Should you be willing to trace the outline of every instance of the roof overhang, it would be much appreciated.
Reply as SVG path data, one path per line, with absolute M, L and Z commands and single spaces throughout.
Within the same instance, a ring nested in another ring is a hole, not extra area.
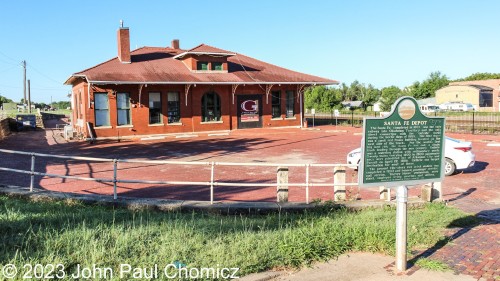
M 338 85 L 339 83 L 338 81 L 326 82 L 302 81 L 304 82 L 278 82 L 280 81 L 272 82 L 268 81 L 264 82 L 229 82 L 207 82 L 185 81 L 181 82 L 175 81 L 98 81 L 88 80 L 88 82 L 94 84 L 107 85 L 111 84 L 118 85 L 133 84 L 138 85 L 142 84 L 157 85 L 168 85 L 166 84 L 177 85 L 193 84 L 202 85 L 262 85 L 267 85 L 265 84 L 274 85 L 280 84 L 287 85 Z
M 72 85 L 76 80 L 76 79 L 80 78 L 88 81 L 87 77 L 84 75 L 74 75 L 70 76 L 63 84 L 66 85 Z
M 201 55 L 218 56 L 233 56 L 237 54 L 233 53 L 228 53 L 210 52 L 191 52 L 187 51 L 189 52 L 184 52 L 173 57 L 173 59 L 181 58 L 187 55 Z

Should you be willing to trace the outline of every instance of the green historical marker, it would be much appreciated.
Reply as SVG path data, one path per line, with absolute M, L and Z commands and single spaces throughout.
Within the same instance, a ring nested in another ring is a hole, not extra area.
M 383 118 L 368 117 L 364 119 L 364 137 L 362 143 L 362 153 L 359 171 L 359 180 L 360 186 L 388 186 L 409 185 L 439 181 L 444 178 L 444 136 L 445 122 L 444 117 L 427 117 L 421 112 L 415 99 L 411 97 L 402 97 L 395 102 L 389 115 Z
M 364 135 L 362 143 L 361 160 L 359 170 L 359 186 L 380 186 L 391 187 L 396 186 L 396 269 L 401 272 L 407 270 L 407 215 L 408 185 L 440 181 L 444 178 L 444 135 L 445 121 L 443 117 L 428 117 L 422 114 L 415 99 L 410 97 L 401 97 L 393 104 L 391 113 L 386 118 L 364 118 Z

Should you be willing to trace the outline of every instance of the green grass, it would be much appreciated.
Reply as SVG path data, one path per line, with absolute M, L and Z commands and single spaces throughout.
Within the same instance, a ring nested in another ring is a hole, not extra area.
M 37 114 L 37 109 L 32 109 L 32 113 L 28 113 L 28 110 L 23 110 L 25 111 L 18 112 L 17 109 L 5 109 L 0 111 L 0 115 L 7 116 L 5 117 L 15 118 L 16 115 L 35 114 Z M 42 113 L 46 113 L 59 115 L 63 115 L 70 116 L 72 111 L 70 110 L 63 109 L 59 109 L 55 111 L 42 111 Z
M 391 208 L 366 210 L 358 212 L 349 212 L 345 210 L 335 210 L 326 207 L 314 212 L 299 214 L 274 214 L 262 216 L 244 216 L 240 215 L 226 216 L 202 213 L 191 213 L 143 211 L 134 211 L 97 206 L 84 205 L 74 201 L 66 202 L 31 202 L 21 199 L 0 196 L 0 265 L 12 263 L 19 267 L 27 263 L 59 263 L 64 264 L 68 273 L 73 272 L 77 264 L 88 266 L 94 264 L 116 268 L 122 263 L 145 267 L 155 264 L 164 265 L 178 261 L 190 267 L 241 267 L 240 274 L 248 274 L 273 268 L 298 267 L 333 258 L 349 251 L 379 252 L 393 255 L 395 242 L 395 210 Z M 431 204 L 422 209 L 408 210 L 408 248 L 430 247 L 442 239 L 442 230 L 454 222 L 467 223 L 467 215 L 455 209 L 439 204 Z
M 450 271 L 451 269 L 448 265 L 440 261 L 432 260 L 428 258 L 421 258 L 417 260 L 415 264 L 420 267 L 426 269 L 433 271 Z

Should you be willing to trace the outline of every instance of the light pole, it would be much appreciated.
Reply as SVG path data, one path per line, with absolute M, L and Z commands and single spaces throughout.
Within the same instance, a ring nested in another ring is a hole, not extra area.
M 330 102 L 329 104 L 331 109 L 331 116 L 330 125 L 332 125 L 333 121 L 333 112 L 334 102 Z
M 351 105 L 349 108 L 351 112 L 351 126 L 354 127 L 353 118 L 355 107 Z

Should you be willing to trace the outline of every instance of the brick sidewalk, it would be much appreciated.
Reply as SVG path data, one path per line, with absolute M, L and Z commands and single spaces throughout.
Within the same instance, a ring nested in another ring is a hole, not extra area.
M 497 222 L 486 222 L 473 228 L 461 228 L 450 230 L 447 236 L 450 240 L 443 246 L 436 246 L 419 255 L 433 260 L 437 260 L 445 263 L 457 273 L 470 275 L 479 280 L 497 281 L 500 276 L 500 244 L 499 240 L 500 226 Z

